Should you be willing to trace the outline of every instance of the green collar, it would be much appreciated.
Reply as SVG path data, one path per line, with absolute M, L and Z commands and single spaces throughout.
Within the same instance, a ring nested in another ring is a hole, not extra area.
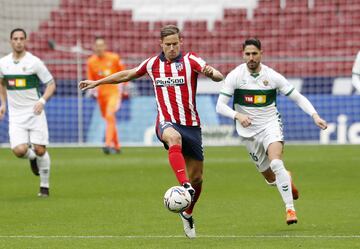
M 256 78 L 261 74 L 257 73 L 251 73 L 250 75 L 255 78 Z

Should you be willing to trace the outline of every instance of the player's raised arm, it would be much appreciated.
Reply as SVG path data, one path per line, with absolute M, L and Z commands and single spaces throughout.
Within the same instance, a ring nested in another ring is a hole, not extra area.
M 117 84 L 129 81 L 135 79 L 139 77 L 136 72 L 136 67 L 132 69 L 126 70 L 115 73 L 104 78 L 99 80 L 94 81 L 92 80 L 86 80 L 79 82 L 79 87 L 81 90 L 85 90 L 97 87 L 98 85 L 109 84 Z
M 214 68 L 208 65 L 207 65 L 202 69 L 202 73 L 206 76 L 210 78 L 214 81 L 218 82 L 223 80 L 224 78 L 224 77 L 221 72 Z
M 323 129 L 323 130 L 327 128 L 327 122 L 319 116 L 317 112 L 314 107 L 309 100 L 295 89 L 294 89 L 288 97 L 294 101 L 304 112 L 308 114 L 313 118 L 314 122 L 319 128 Z

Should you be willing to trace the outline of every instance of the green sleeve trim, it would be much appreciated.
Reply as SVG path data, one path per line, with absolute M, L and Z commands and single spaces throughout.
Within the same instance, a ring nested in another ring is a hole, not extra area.
M 54 80 L 53 77 L 52 79 L 46 82 L 43 83 L 46 84 L 47 84 Z
M 286 95 L 285 93 L 285 96 L 289 96 L 295 89 L 296 88 L 292 88 Z
M 232 97 L 232 95 L 222 92 L 219 93 L 228 97 Z
M 353 75 L 357 75 L 360 76 L 360 73 L 352 72 Z

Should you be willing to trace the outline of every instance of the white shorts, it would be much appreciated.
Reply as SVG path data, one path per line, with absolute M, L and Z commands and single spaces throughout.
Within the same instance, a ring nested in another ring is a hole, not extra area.
M 9 122 L 9 130 L 10 144 L 12 149 L 21 144 L 28 144 L 30 143 L 40 145 L 48 145 L 49 141 L 47 121 L 46 116 L 44 111 L 39 115 L 31 115 L 27 118 L 25 122 L 16 122 L 15 118 Z M 24 120 L 23 116 L 21 120 Z
M 263 172 L 270 167 L 270 162 L 267 155 L 267 150 L 270 144 L 278 141 L 283 142 L 284 140 L 282 129 L 282 124 L 275 120 L 269 126 L 259 133 L 254 136 L 249 138 L 241 137 L 242 142 L 243 142 L 247 149 L 251 158 L 255 164 L 259 172 Z

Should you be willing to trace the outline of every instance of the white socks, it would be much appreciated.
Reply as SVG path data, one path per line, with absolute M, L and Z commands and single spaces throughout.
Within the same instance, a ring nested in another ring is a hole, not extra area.
M 32 160 L 36 158 L 36 155 L 34 151 L 30 148 L 28 148 L 28 149 L 24 156 L 23 157 L 24 159 L 28 159 Z
M 40 187 L 44 187 L 49 188 L 49 184 L 50 168 L 50 158 L 48 153 L 47 150 L 43 156 L 37 156 L 37 164 L 39 169 L 40 179 Z
M 275 159 L 271 161 L 270 166 L 275 175 L 276 179 L 276 185 L 281 196 L 286 206 L 286 209 L 290 209 L 295 210 L 294 207 L 292 193 L 291 183 L 291 179 L 289 175 L 284 166 L 283 161 L 278 159 Z

